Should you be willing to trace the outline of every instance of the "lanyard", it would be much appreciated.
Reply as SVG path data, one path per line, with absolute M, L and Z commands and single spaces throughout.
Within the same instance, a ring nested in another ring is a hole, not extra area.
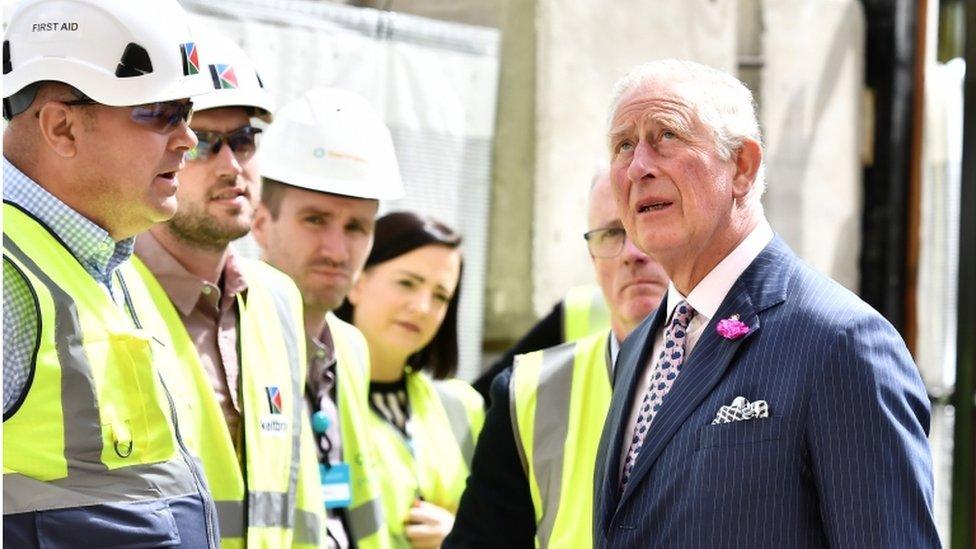
M 333 447 L 333 442 L 328 435 L 328 430 L 331 425 L 331 420 L 322 408 L 321 399 L 312 392 L 311 388 L 306 385 L 305 389 L 306 395 L 316 411 L 312 413 L 311 420 L 312 430 L 315 437 L 317 446 L 322 455 L 319 461 L 329 469 L 332 465 L 329 455 Z

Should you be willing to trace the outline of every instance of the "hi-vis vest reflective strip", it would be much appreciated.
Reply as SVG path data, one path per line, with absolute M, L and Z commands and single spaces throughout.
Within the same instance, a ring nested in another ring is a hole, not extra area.
M 204 367 L 175 307 L 155 277 L 137 257 L 133 264 L 149 291 L 146 299 L 133 298 L 137 309 L 157 308 L 165 324 L 157 332 L 166 333 L 180 360 L 182 377 L 188 380 L 185 398 L 192 408 L 197 434 L 194 447 L 203 462 L 220 520 L 221 544 L 223 548 L 250 547 L 318 547 L 324 533 L 315 450 L 303 451 L 302 439 L 307 438 L 306 444 L 313 444 L 311 431 L 304 413 L 304 385 L 306 368 L 305 343 L 301 298 L 293 282 L 284 274 L 261 262 L 238 258 L 237 262 L 247 282 L 246 296 L 237 295 L 239 361 L 241 370 L 239 390 L 241 397 L 244 459 L 247 478 L 245 482 L 232 438 Z M 307 484 L 298 492 L 298 482 Z
M 608 333 L 603 333 L 541 351 L 517 357 L 510 384 L 512 417 L 516 443 L 528 477 L 537 526 L 537 544 L 541 547 L 592 547 L 593 472 L 600 439 L 611 397 L 610 377 L 608 367 Z
M 357 328 L 328 313 L 326 319 L 332 336 L 337 364 L 337 403 L 340 419 L 343 461 L 350 466 L 352 501 L 346 512 L 349 534 L 359 549 L 384 549 L 392 547 L 384 513 L 379 476 L 379 462 L 382 458 L 377 452 L 375 444 L 370 438 L 368 418 L 370 413 L 367 402 L 368 394 L 369 356 L 366 341 Z
M 4 466 L 4 515 L 121 502 L 143 502 L 188 496 L 201 498 L 204 503 L 200 526 L 208 531 L 202 536 L 216 545 L 216 516 L 197 461 L 182 445 L 175 404 L 164 380 L 164 368 L 176 359 L 167 349 L 159 345 L 126 314 L 48 229 L 14 205 L 4 204 L 4 257 L 27 281 L 35 299 L 40 326 L 32 378 L 18 408 L 4 421 L 3 438 Z M 139 286 L 139 281 L 118 274 L 115 282 L 125 287 Z
M 420 497 L 455 514 L 469 474 L 470 461 L 476 439 L 484 422 L 483 398 L 471 386 L 460 380 L 434 381 L 424 372 L 411 372 L 404 375 L 411 412 L 410 442 L 383 418 L 371 410 L 370 417 L 371 433 L 383 459 L 380 465 L 382 472 L 384 506 L 387 514 L 388 525 L 395 547 L 409 548 L 410 544 L 404 534 L 404 523 L 415 500 Z
M 576 341 L 591 334 L 604 332 L 610 328 L 610 313 L 603 294 L 599 286 L 592 285 L 572 287 L 567 293 L 563 302 L 563 328 L 564 342 Z

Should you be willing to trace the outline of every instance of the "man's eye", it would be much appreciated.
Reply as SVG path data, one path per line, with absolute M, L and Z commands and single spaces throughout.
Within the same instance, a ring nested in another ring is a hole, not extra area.
M 408 279 L 402 279 L 398 281 L 399 285 L 405 288 L 412 288 L 414 287 L 414 283 L 412 280 Z
M 321 225 L 325 222 L 321 216 L 308 216 L 303 219 L 305 223 L 313 225 Z
M 616 240 L 625 234 L 625 230 L 622 228 L 609 228 L 604 231 L 600 238 L 601 242 L 611 242 Z
M 633 149 L 633 143 L 628 140 L 627 141 L 623 141 L 617 144 L 616 149 L 617 152 L 627 152 Z
M 675 139 L 678 137 L 677 134 L 670 130 L 664 130 L 661 135 L 663 140 L 664 139 Z

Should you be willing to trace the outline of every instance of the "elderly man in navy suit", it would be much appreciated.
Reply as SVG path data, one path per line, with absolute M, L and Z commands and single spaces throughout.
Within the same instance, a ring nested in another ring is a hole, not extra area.
M 594 542 L 597 547 L 790 547 L 924 548 L 940 546 L 932 516 L 933 484 L 928 443 L 929 404 L 920 376 L 900 336 L 884 318 L 852 293 L 803 264 L 767 224 L 759 199 L 764 187 L 761 137 L 750 91 L 730 75 L 692 62 L 666 60 L 640 65 L 618 83 L 611 112 L 609 135 L 613 192 L 622 222 L 635 244 L 663 265 L 672 281 L 664 303 L 625 340 L 616 363 L 613 396 L 595 472 Z

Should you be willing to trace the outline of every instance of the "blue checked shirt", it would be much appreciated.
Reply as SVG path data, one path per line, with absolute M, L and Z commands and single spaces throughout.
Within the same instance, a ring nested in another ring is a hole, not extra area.
M 115 243 L 106 231 L 71 208 L 25 175 L 5 158 L 3 158 L 3 200 L 19 206 L 45 224 L 59 237 L 92 277 L 102 284 L 111 296 L 113 288 L 112 279 L 114 271 L 132 255 L 134 237 Z M 33 298 L 27 282 L 5 257 L 3 267 L 3 404 L 4 414 L 20 399 L 33 366 L 32 361 L 38 328 L 38 320 Z M 30 249 L 24 249 L 25 253 L 30 254 Z

